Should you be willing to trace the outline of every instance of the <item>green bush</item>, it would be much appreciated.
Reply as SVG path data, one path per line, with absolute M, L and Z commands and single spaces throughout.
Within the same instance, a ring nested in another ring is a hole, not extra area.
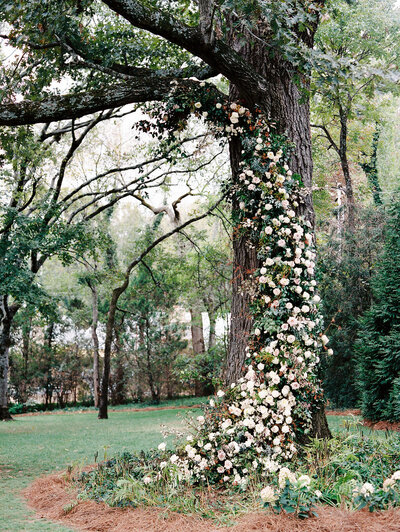
M 325 356 L 322 361 L 322 375 L 324 392 L 331 405 L 336 408 L 346 408 L 358 406 L 359 392 L 356 381 L 356 352 L 354 347 L 360 325 L 359 320 L 363 313 L 370 307 L 372 298 L 371 277 L 374 271 L 378 256 L 382 249 L 384 218 L 382 210 L 368 208 L 359 212 L 356 228 L 339 236 L 334 234 L 325 237 L 325 241 L 320 243 L 318 250 L 318 275 L 319 289 L 322 300 L 324 321 L 330 341 L 329 346 L 333 351 L 332 355 Z
M 42 412 L 47 411 L 52 411 L 61 409 L 58 403 L 47 404 L 37 403 L 17 403 L 9 406 L 9 411 L 11 415 L 26 413 Z M 85 408 L 93 406 L 93 400 L 88 399 L 84 401 L 72 402 L 67 403 L 62 409 L 69 409 L 73 408 L 76 409 Z
M 389 211 L 390 216 L 387 222 L 383 255 L 378 265 L 373 281 L 373 304 L 363 317 L 356 346 L 357 352 L 358 385 L 361 393 L 361 404 L 364 417 L 374 421 L 383 420 L 400 421 L 400 281 L 400 198 L 398 194 Z

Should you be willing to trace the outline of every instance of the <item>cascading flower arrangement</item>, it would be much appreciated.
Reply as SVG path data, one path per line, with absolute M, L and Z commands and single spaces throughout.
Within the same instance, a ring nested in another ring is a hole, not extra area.
M 167 132 L 167 143 L 175 141 L 191 113 L 203 118 L 216 138 L 240 138 L 242 150 L 240 172 L 230 189 L 239 208 L 233 215 L 237 231 L 246 233 L 248 244 L 256 248 L 261 267 L 252 274 L 242 287 L 251 298 L 250 308 L 254 327 L 248 339 L 245 375 L 225 391 L 220 390 L 203 415 L 197 418 L 197 426 L 184 445 L 168 458 L 184 477 L 193 482 L 229 483 L 245 488 L 252 472 L 273 473 L 296 452 L 296 436 L 309 431 L 311 424 L 311 405 L 323 399 L 317 375 L 317 366 L 328 339 L 322 332 L 322 320 L 318 305 L 320 298 L 316 293 L 314 237 L 309 223 L 296 215 L 301 200 L 299 176 L 294 176 L 288 166 L 291 149 L 287 139 L 269 126 L 267 118 L 258 110 L 254 113 L 239 103 L 223 101 L 210 85 L 201 83 L 198 89 L 178 92 L 174 87 L 161 115 L 158 107 L 152 114 L 154 120 L 141 127 L 156 129 L 162 139 Z

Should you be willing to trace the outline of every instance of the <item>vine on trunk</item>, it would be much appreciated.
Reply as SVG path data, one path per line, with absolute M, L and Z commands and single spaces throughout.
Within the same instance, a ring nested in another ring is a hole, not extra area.
M 251 298 L 250 310 L 253 318 L 253 330 L 248 339 L 245 375 L 226 390 L 220 390 L 215 401 L 211 400 L 203 416 L 198 416 L 196 425 L 184 445 L 166 458 L 177 467 L 183 477 L 193 482 L 232 483 L 244 488 L 248 482 L 250 472 L 274 472 L 296 452 L 296 439 L 310 431 L 312 406 L 322 402 L 322 393 L 317 373 L 321 353 L 329 340 L 322 332 L 322 320 L 314 275 L 315 262 L 314 237 L 309 223 L 295 215 L 301 201 L 301 178 L 290 171 L 288 162 L 292 148 L 284 136 L 278 134 L 259 110 L 251 111 L 239 103 L 223 101 L 211 87 L 202 82 L 197 89 L 183 93 L 172 88 L 171 96 L 160 113 L 160 108 L 149 110 L 153 120 L 141 122 L 141 128 L 152 131 L 167 144 L 179 136 L 191 114 L 203 119 L 216 138 L 239 138 L 242 146 L 241 170 L 229 187 L 239 207 L 233 214 L 235 231 L 245 233 L 248 245 L 255 247 L 262 265 L 241 287 Z M 163 442 L 158 449 L 166 449 Z

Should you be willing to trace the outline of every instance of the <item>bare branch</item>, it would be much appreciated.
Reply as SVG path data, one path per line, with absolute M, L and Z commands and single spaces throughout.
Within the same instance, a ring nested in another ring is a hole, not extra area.
M 340 149 L 339 147 L 334 140 L 329 131 L 325 125 L 313 124 L 311 124 L 311 127 L 321 129 L 324 133 L 324 137 L 328 140 L 330 144 L 335 150 L 339 155 L 340 153 Z
M 204 213 L 188 220 L 182 224 L 176 227 L 169 232 L 163 235 L 154 241 L 135 259 L 129 264 L 126 270 L 125 277 L 128 278 L 133 268 L 138 264 L 159 244 L 166 239 L 177 233 L 181 231 L 186 227 L 206 217 L 212 213 L 222 202 L 225 199 L 226 195 L 225 193 L 221 198 Z

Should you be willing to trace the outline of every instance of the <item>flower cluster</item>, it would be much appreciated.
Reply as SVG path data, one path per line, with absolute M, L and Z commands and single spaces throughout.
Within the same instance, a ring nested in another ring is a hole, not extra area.
M 379 510 L 383 510 L 392 507 L 398 506 L 400 503 L 400 471 L 396 471 L 388 478 L 384 481 L 382 487 L 376 486 L 369 482 L 367 482 L 353 489 L 353 504 L 356 509 L 361 509 L 365 507 L 368 507 L 370 511 Z
M 301 518 L 306 518 L 315 515 L 315 505 L 323 494 L 320 491 L 311 489 L 312 479 L 307 475 L 299 475 L 298 477 L 287 468 L 282 468 L 279 473 L 278 480 L 278 487 L 268 485 L 263 488 L 260 493 L 260 497 L 264 507 L 267 508 L 271 507 L 275 513 L 286 512 Z
M 179 452 L 175 462 L 186 477 L 196 481 L 228 482 L 245 487 L 251 471 L 272 473 L 278 470 L 280 462 L 290 459 L 296 451 L 296 435 L 309 432 L 311 421 L 311 405 L 322 399 L 316 371 L 322 349 L 326 349 L 327 337 L 322 334 L 322 321 L 318 306 L 320 299 L 316 293 L 314 240 L 310 223 L 296 215 L 302 202 L 298 176 L 294 176 L 289 168 L 290 146 L 285 138 L 269 127 L 266 117 L 258 109 L 253 113 L 241 104 L 220 101 L 211 88 L 206 89 L 203 82 L 197 93 L 185 94 L 172 89 L 171 100 L 166 105 L 164 118 L 158 129 L 167 130 L 170 123 L 179 132 L 181 125 L 171 118 L 177 112 L 186 119 L 188 110 L 204 120 L 216 137 L 240 138 L 242 153 L 239 172 L 231 186 L 233 203 L 238 206 L 234 215 L 237 233 L 244 233 L 249 246 L 256 250 L 260 266 L 245 279 L 242 288 L 251 299 L 250 308 L 253 320 L 253 330 L 248 339 L 247 353 L 247 369 L 244 375 L 226 391 L 220 391 L 203 416 L 199 416 L 195 432 Z

